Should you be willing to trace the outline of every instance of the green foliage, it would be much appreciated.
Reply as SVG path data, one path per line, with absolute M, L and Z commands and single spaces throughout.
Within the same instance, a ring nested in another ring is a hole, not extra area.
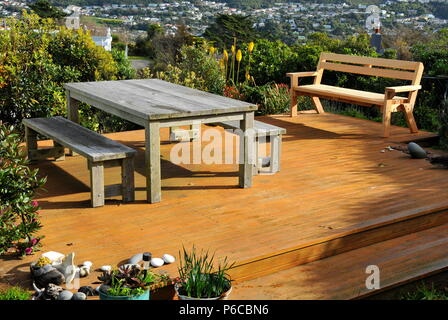
M 230 48 L 234 43 L 235 37 L 238 41 L 237 45 L 240 46 L 241 43 L 253 41 L 258 37 L 257 32 L 254 30 L 252 18 L 248 16 L 235 15 L 219 14 L 216 18 L 215 22 L 206 29 L 203 36 L 209 41 L 213 43 L 218 47 L 222 49 L 225 48 Z
M 255 46 L 253 52 L 250 56 L 246 54 L 243 57 L 241 71 L 245 72 L 246 68 L 249 64 L 249 57 L 250 59 L 250 75 L 254 78 L 256 85 L 262 85 L 271 82 L 285 83 L 287 81 L 286 77 L 286 73 L 296 69 L 296 65 L 297 55 L 292 48 L 280 41 L 271 41 L 264 39 L 259 39 L 255 41 Z M 242 46 L 243 53 L 247 51 L 247 45 L 245 42 Z
M 35 2 L 29 5 L 32 10 L 42 18 L 49 18 L 58 19 L 66 16 L 67 14 L 58 8 L 51 5 L 49 1 L 47 0 L 36 0 Z
M 166 277 L 157 275 L 150 270 L 143 270 L 136 266 L 130 266 L 128 267 L 123 267 L 110 271 L 106 271 L 100 276 L 97 278 L 105 284 L 111 287 L 107 290 L 107 294 L 114 296 L 135 296 L 143 294 L 147 290 L 149 290 L 150 285 L 156 282 L 166 281 Z
M 118 80 L 132 79 L 135 77 L 136 73 L 131 64 L 130 60 L 126 57 L 125 52 L 124 50 L 113 49 L 112 52 L 112 56 L 117 65 L 117 71 L 116 76 Z
M 69 82 L 126 79 L 134 77 L 134 73 L 128 61 L 122 53 L 115 52 L 111 54 L 95 44 L 89 34 L 81 30 L 75 31 L 62 27 L 57 26 L 51 19 L 41 19 L 37 15 L 24 12 L 20 19 L 12 18 L 7 20 L 7 25 L 11 28 L 0 33 L 0 118 L 6 122 L 15 125 L 20 124 L 23 118 L 36 117 L 46 117 L 65 114 L 66 104 L 63 83 Z M 91 129 L 107 131 L 113 131 L 117 128 L 133 128 L 126 122 L 110 116 L 106 116 L 85 105 L 81 105 L 81 123 Z
M 439 120 L 440 124 L 439 131 L 440 140 L 439 144 L 443 149 L 448 150 L 448 100 L 446 99 L 445 98 L 442 104 L 442 107 L 439 113 Z
M 225 84 L 225 78 L 221 71 L 218 63 L 215 57 L 208 52 L 206 45 L 196 46 L 183 46 L 180 51 L 180 61 L 176 66 L 170 65 L 168 66 L 167 70 L 156 73 L 157 78 L 178 84 L 184 85 L 193 88 L 218 94 L 222 94 Z
M 10 248 L 14 248 L 18 254 L 22 255 L 31 254 L 39 246 L 40 238 L 33 235 L 41 229 L 38 212 L 39 207 L 37 202 L 33 200 L 38 189 L 42 187 L 46 181 L 46 178 L 38 178 L 38 169 L 31 170 L 28 165 L 24 151 L 21 145 L 20 136 L 15 132 L 13 127 L 1 125 L 0 130 L 0 211 L 0 254 L 7 252 Z
M 435 38 L 431 42 L 427 43 L 416 44 L 411 51 L 413 55 L 414 60 L 420 61 L 424 64 L 426 73 L 433 76 L 436 75 L 448 75 L 448 29 L 443 29 L 436 33 Z
M 225 272 L 234 265 L 233 264 L 229 265 L 226 258 L 218 264 L 217 269 L 215 269 L 214 262 L 214 254 L 209 256 L 209 252 L 202 250 L 198 254 L 194 245 L 192 249 L 189 253 L 184 246 L 182 254 L 179 251 L 179 265 L 178 269 L 179 275 L 179 280 L 178 285 L 180 294 L 196 298 L 207 298 L 218 297 L 231 288 L 231 281 Z
M 290 100 L 289 87 L 284 84 L 280 84 L 272 83 L 259 86 L 250 86 L 246 84 L 243 84 L 240 89 L 241 94 L 244 98 L 244 100 L 258 105 L 257 115 L 279 114 L 288 112 L 290 108 Z
M 21 288 L 22 287 L 15 286 L 2 291 L 0 291 L 0 300 L 30 300 L 32 294 L 28 291 Z
M 442 290 L 434 288 L 434 283 L 432 283 L 430 287 L 425 283 L 421 283 L 415 290 L 415 291 L 410 292 L 402 296 L 402 300 L 448 300 L 448 294 L 446 290 Z

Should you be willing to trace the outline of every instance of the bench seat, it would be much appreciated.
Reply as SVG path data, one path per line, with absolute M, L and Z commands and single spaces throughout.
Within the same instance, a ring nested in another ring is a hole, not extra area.
M 85 157 L 92 162 L 104 161 L 127 158 L 134 155 L 137 152 L 133 149 L 90 130 L 74 122 L 59 116 L 48 118 L 38 118 L 24 119 L 23 124 L 27 127 L 51 139 Z
M 91 177 L 91 196 L 92 206 L 95 207 L 104 205 L 104 198 L 109 196 L 122 195 L 124 202 L 134 201 L 134 166 L 133 162 L 136 151 L 129 147 L 101 135 L 60 116 L 48 118 L 37 118 L 25 119 L 22 121 L 25 127 L 26 133 L 26 138 L 29 160 L 38 160 L 53 157 L 57 160 L 63 160 L 65 155 L 64 151 L 64 147 L 68 148 L 87 159 Z M 104 168 L 118 165 L 122 167 L 122 183 L 117 185 L 108 186 L 104 187 Z M 54 144 L 54 148 L 38 149 L 37 144 L 37 134 L 40 134 L 53 140 Z
M 377 93 L 346 88 L 339 87 L 322 84 L 314 84 L 312 85 L 303 85 L 294 87 L 295 91 L 312 96 L 316 95 L 320 97 L 335 100 L 339 99 L 345 101 L 349 101 L 365 103 L 367 105 L 372 105 L 383 106 L 385 99 L 385 93 Z M 403 103 L 407 102 L 408 98 L 399 96 L 395 96 L 390 99 L 395 103 Z

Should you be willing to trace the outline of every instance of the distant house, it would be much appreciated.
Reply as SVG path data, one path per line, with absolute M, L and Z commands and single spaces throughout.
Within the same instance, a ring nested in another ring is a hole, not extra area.
M 101 46 L 107 51 L 111 51 L 112 49 L 112 39 L 110 27 L 109 29 L 108 27 L 106 36 L 92 36 L 92 38 L 96 45 Z
M 74 29 L 76 30 L 80 28 L 80 13 L 81 7 L 76 6 L 72 5 L 70 5 L 62 11 L 64 11 L 64 12 L 69 14 L 69 15 L 65 17 L 65 26 L 70 29 Z

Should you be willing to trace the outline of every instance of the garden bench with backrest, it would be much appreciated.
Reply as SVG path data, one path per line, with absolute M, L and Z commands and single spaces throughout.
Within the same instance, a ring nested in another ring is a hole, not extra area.
M 377 106 L 382 110 L 383 137 L 388 137 L 390 133 L 391 112 L 403 111 L 411 133 L 417 133 L 418 129 L 413 114 L 413 110 L 418 90 L 421 89 L 420 83 L 424 67 L 421 62 L 387 59 L 327 53 L 321 53 L 316 71 L 288 73 L 291 81 L 291 116 L 297 116 L 297 96 L 310 96 L 318 113 L 325 113 L 319 98 L 333 100 L 365 106 Z M 379 77 L 383 77 L 410 81 L 409 85 L 386 87 L 384 93 L 378 93 L 334 86 L 321 83 L 323 75 L 325 70 Z M 304 77 L 314 77 L 314 84 L 301 85 L 298 80 Z
M 129 202 L 134 201 L 134 158 L 136 151 L 128 147 L 81 126 L 60 116 L 49 118 L 38 118 L 24 119 L 23 122 L 26 132 L 26 140 L 29 160 L 36 160 L 50 158 L 54 157 L 57 160 L 64 160 L 64 146 L 83 156 L 88 160 L 88 167 L 90 171 L 91 193 L 91 197 L 92 207 L 103 206 L 105 197 L 121 195 L 124 202 Z M 104 186 L 104 168 L 121 165 L 122 171 L 122 183 L 108 186 Z M 54 144 L 54 148 L 38 149 L 37 140 L 37 134 L 40 134 L 53 140 Z

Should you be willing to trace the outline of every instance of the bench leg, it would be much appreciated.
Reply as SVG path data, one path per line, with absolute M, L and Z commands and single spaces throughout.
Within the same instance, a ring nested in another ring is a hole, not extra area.
M 259 173 L 260 168 L 259 164 L 260 150 L 259 146 L 260 142 L 259 136 L 255 138 L 254 152 L 254 156 L 255 162 L 253 168 L 253 175 L 258 175 Z
M 325 112 L 319 98 L 317 97 L 311 97 L 313 103 L 318 114 L 322 114 L 325 113 Z
M 32 152 L 32 151 L 36 151 L 38 149 L 37 138 L 37 133 L 33 130 L 27 127 L 25 127 L 25 136 L 27 148 L 28 158 L 29 161 L 33 161 Z
M 403 110 L 408 127 L 409 128 L 411 133 L 417 133 L 418 131 L 418 130 L 415 119 L 413 115 L 412 108 L 404 106 L 403 109 Z
M 58 143 L 54 141 L 53 142 L 53 143 L 55 151 L 55 161 L 61 161 L 65 160 L 65 150 L 64 146 L 63 146 Z
M 147 201 L 151 203 L 156 203 L 161 201 L 161 175 L 160 142 L 160 123 L 156 122 L 150 122 L 146 125 L 145 132 L 145 160 L 146 174 L 147 196 Z
M 383 108 L 382 112 L 383 112 L 382 118 L 383 130 L 383 135 L 381 135 L 385 138 L 389 137 L 390 133 L 391 114 L 392 106 L 392 101 L 388 100 L 387 100 L 384 105 Z
M 271 136 L 270 137 L 271 144 L 270 155 L 270 171 L 271 173 L 275 173 L 280 170 L 279 169 L 279 159 L 281 138 L 280 135 L 273 135 Z
M 130 158 L 126 158 L 122 160 L 122 196 L 123 202 L 133 202 L 135 199 L 134 175 L 134 158 L 132 157 Z
M 91 194 L 91 202 L 93 207 L 98 207 L 104 205 L 105 198 L 104 177 L 104 167 L 103 162 L 94 162 L 89 164 L 90 170 Z
M 297 101 L 297 95 L 295 91 L 291 89 L 290 93 L 291 97 L 290 116 L 292 117 L 296 117 L 297 115 L 297 108 L 298 110 Z
M 67 118 L 72 121 L 79 124 L 79 101 L 74 99 L 70 97 L 70 93 L 67 89 L 66 91 L 66 95 L 67 113 Z M 75 156 L 78 154 L 70 149 L 68 153 L 71 156 Z

